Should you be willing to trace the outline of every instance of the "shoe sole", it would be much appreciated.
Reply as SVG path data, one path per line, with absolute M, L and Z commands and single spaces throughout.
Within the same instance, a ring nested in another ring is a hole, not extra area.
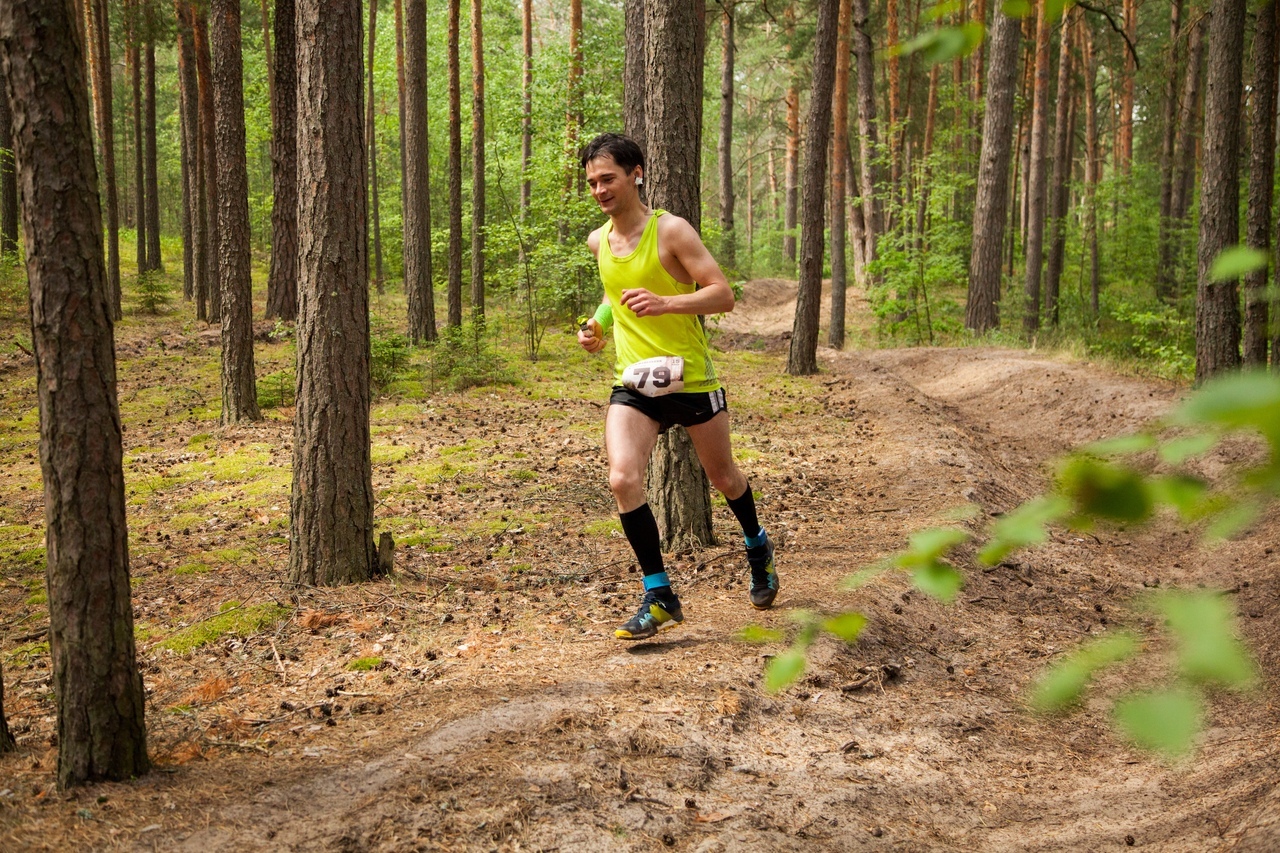
M 763 610 L 771 609 L 777 594 L 777 590 L 774 590 L 772 595 L 766 602 L 758 603 L 754 600 L 751 600 L 751 605 L 754 609 Z
M 672 629 L 682 624 L 682 620 L 671 619 L 661 624 L 651 633 L 640 635 L 633 635 L 628 632 L 624 632 L 620 629 L 615 630 L 615 639 L 634 641 L 649 639 L 661 633 Z

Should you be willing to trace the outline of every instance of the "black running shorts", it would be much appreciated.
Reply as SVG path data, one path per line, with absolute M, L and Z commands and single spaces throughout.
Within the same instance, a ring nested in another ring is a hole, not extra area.
M 658 397 L 648 397 L 626 387 L 615 386 L 609 400 L 609 405 L 620 405 L 634 407 L 659 424 L 660 433 L 675 425 L 689 427 L 708 422 L 718 413 L 727 409 L 725 393 L 723 388 L 701 393 L 673 393 Z

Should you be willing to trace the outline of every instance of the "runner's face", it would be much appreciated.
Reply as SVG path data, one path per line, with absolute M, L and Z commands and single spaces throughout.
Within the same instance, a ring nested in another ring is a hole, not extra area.
M 606 215 L 612 215 L 632 203 L 639 195 L 634 181 L 642 173 L 638 166 L 629 176 L 611 156 L 603 155 L 589 161 L 585 168 L 587 182 L 593 197 Z

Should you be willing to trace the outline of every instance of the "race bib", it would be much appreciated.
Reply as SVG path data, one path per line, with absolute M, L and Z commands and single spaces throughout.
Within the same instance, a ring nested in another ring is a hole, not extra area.
M 656 397 L 684 390 L 684 359 L 678 356 L 660 356 L 633 363 L 623 370 L 622 381 L 624 386 L 646 396 Z

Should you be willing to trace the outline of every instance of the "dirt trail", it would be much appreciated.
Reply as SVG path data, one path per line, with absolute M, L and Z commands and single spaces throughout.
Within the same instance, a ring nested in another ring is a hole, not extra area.
M 604 566 L 555 591 L 519 589 L 483 620 L 488 594 L 479 590 L 465 630 L 424 593 L 414 619 L 438 619 L 444 652 L 410 681 L 303 685 L 308 702 L 380 703 L 372 714 L 318 717 L 267 748 L 181 765 L 137 783 L 94 788 L 115 803 L 116 832 L 92 836 L 100 846 L 193 850 L 558 850 L 562 851 L 921 850 L 1275 849 L 1279 846 L 1277 685 L 1268 676 L 1257 701 L 1220 697 L 1196 760 L 1172 767 L 1126 748 L 1109 728 L 1102 699 L 1066 720 L 1042 720 L 1023 711 L 1022 691 L 1051 657 L 1112 626 L 1143 623 L 1129 600 L 1147 584 L 1205 584 L 1235 589 L 1245 632 L 1267 673 L 1275 672 L 1280 642 L 1274 627 L 1280 595 L 1273 516 L 1244 539 L 1207 552 L 1175 524 L 1147 533 L 1058 534 L 1050 544 L 989 572 L 965 566 L 966 586 L 955 606 L 943 606 L 914 591 L 904 577 L 888 574 L 853 592 L 839 587 L 846 574 L 902 546 L 909 534 L 968 502 L 991 514 L 1006 510 L 1043 488 L 1047 462 L 1073 444 L 1139 427 L 1177 401 L 1180 388 L 1025 352 L 991 349 L 821 351 L 820 395 L 774 388 L 789 415 L 766 421 L 745 404 L 766 384 L 751 374 L 727 376 L 735 425 L 766 524 L 779 535 L 782 590 L 774 610 L 758 615 L 747 606 L 741 559 L 733 546 L 677 557 L 672 570 L 685 601 L 686 624 L 655 642 L 627 645 L 611 640 L 611 627 L 634 606 L 634 585 L 622 539 L 596 557 Z M 774 697 L 761 688 L 761 666 L 783 645 L 749 646 L 734 637 L 752 622 L 785 630 L 798 608 L 862 610 L 869 624 L 855 647 L 821 639 L 801 683 Z M 788 299 L 786 283 L 768 282 L 722 323 L 722 343 L 776 350 Z M 39 825 L 29 813 L 8 835 L 23 846 L 42 847 Z M 1103 680 L 1104 689 L 1160 676 L 1148 666 Z M 732 527 L 719 509 L 716 528 L 732 543 Z

